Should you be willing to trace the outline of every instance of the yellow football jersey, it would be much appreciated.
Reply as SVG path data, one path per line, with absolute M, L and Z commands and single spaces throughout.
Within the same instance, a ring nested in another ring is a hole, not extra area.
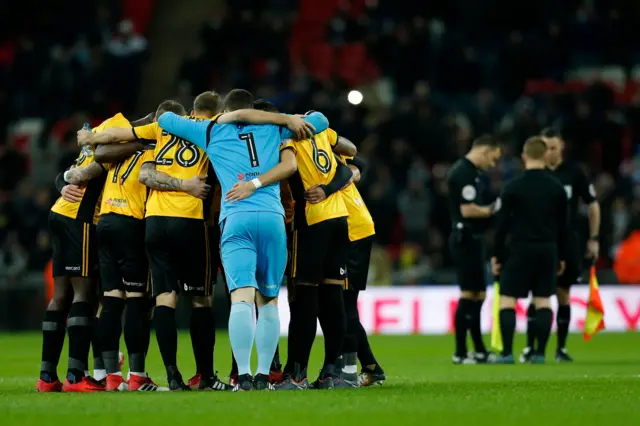
M 374 222 L 355 184 L 352 183 L 342 190 L 343 199 L 349 213 L 347 220 L 348 224 L 349 240 L 356 241 L 375 234 Z M 346 164 L 345 159 L 338 155 L 339 160 Z
M 102 175 L 89 181 L 86 187 L 82 188 L 83 192 L 82 200 L 78 203 L 72 203 L 68 202 L 61 197 L 57 200 L 51 209 L 53 212 L 88 223 L 97 223 L 101 210 L 101 197 L 106 178 L 105 174 Z M 93 129 L 94 132 L 99 132 L 112 127 L 126 127 L 130 125 L 129 121 L 120 113 L 104 121 L 100 125 Z M 76 160 L 72 168 L 84 168 L 94 162 L 93 150 L 90 155 L 86 155 L 81 152 L 79 157 Z
M 335 175 L 337 164 L 332 148 L 336 145 L 338 136 L 336 132 L 331 129 L 327 129 L 309 139 L 297 141 L 286 141 L 280 149 L 293 149 L 296 154 L 298 170 L 289 180 L 293 198 L 296 203 L 296 214 L 295 221 L 303 220 L 298 215 L 304 210 L 304 218 L 309 225 L 335 218 L 348 216 L 349 214 L 340 191 L 333 194 L 325 200 L 316 204 L 306 203 L 303 192 L 314 185 L 329 184 Z
M 156 140 L 155 157 L 156 170 L 163 172 L 172 177 L 186 180 L 194 177 L 207 175 L 209 160 L 204 151 L 191 143 L 168 133 L 159 126 L 157 122 L 134 128 L 134 134 L 140 139 L 151 139 Z M 176 217 L 200 219 L 204 219 L 204 211 L 203 200 L 194 197 L 184 192 L 176 191 L 160 191 L 152 189 L 148 198 L 146 208 L 146 217 L 155 216 Z M 210 120 L 203 117 L 188 117 L 195 120 Z

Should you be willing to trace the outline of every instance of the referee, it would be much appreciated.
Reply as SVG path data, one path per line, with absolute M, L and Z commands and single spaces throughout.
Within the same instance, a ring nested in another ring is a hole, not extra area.
M 596 261 L 599 254 L 600 207 L 596 197 L 595 189 L 585 173 L 577 163 L 563 159 L 564 141 L 559 133 L 553 127 L 542 130 L 541 135 L 547 146 L 546 160 L 547 168 L 563 185 L 567 199 L 570 232 L 566 267 L 562 275 L 558 276 L 556 293 L 558 304 L 556 319 L 557 327 L 557 345 L 555 356 L 556 362 L 569 362 L 573 361 L 566 348 L 566 344 L 571 317 L 570 296 L 570 289 L 573 284 L 580 281 L 585 257 Z M 520 357 L 520 362 L 527 362 L 534 353 L 535 327 L 535 306 L 531 303 L 527 312 L 527 344 Z M 578 225 L 579 221 L 579 199 L 587 206 L 588 210 L 589 233 L 588 238 Z
M 502 208 L 499 215 L 495 243 L 495 255 L 492 259 L 492 272 L 496 275 L 501 274 L 500 315 L 500 326 L 504 348 L 496 363 L 503 364 L 514 364 L 513 341 L 516 324 L 515 306 L 517 298 L 525 298 L 532 292 L 536 315 L 536 337 L 535 354 L 529 359 L 533 363 L 544 363 L 546 346 L 549 338 L 552 323 L 551 296 L 556 292 L 556 276 L 563 273 L 568 246 L 568 230 L 566 193 L 560 181 L 546 170 L 545 155 L 548 147 L 542 137 L 536 136 L 528 139 L 524 145 L 523 158 L 526 172 L 504 186 L 501 196 Z M 508 236 L 510 241 L 507 257 L 506 240 Z
M 449 241 L 450 248 L 456 264 L 457 279 L 461 289 L 461 293 L 455 315 L 455 352 L 452 359 L 454 364 L 468 364 L 485 363 L 489 361 L 489 354 L 483 342 L 480 321 L 480 313 L 486 294 L 486 274 L 485 270 L 486 252 L 483 232 L 492 216 L 500 207 L 499 200 L 491 204 L 487 203 L 488 193 L 481 183 L 480 172 L 494 166 L 501 154 L 501 147 L 493 137 L 486 135 L 478 138 L 473 142 L 471 149 L 465 157 L 458 160 L 450 169 L 447 178 L 449 206 L 453 229 Z M 469 357 L 467 351 L 467 331 L 470 332 L 475 349 L 474 355 Z

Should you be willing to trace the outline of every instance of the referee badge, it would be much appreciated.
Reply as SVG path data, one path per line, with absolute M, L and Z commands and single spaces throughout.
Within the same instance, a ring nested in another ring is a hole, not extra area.
M 473 201 L 476 197 L 477 193 L 475 187 L 471 185 L 467 185 L 463 187 L 461 195 L 466 201 Z

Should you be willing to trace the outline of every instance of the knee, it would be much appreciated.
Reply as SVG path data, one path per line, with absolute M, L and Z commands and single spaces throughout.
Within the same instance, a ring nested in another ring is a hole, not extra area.
M 535 297 L 534 300 L 534 304 L 536 309 L 543 309 L 548 308 L 546 309 L 551 309 L 551 299 L 549 298 L 545 298 Z
M 567 288 L 558 287 L 556 290 L 557 299 L 559 305 L 568 305 L 570 301 L 570 296 L 569 289 Z
M 124 299 L 125 295 L 125 292 L 120 290 L 110 290 L 112 291 L 108 291 L 104 292 L 104 296 L 107 297 L 117 298 L 120 299 Z
M 86 278 L 72 278 L 73 296 L 73 302 L 87 302 L 91 299 L 92 282 L 90 278 Z
M 164 306 L 169 307 L 175 309 L 177 305 L 177 293 L 174 291 L 171 292 L 163 293 L 156 297 L 156 306 Z
M 475 300 L 475 292 L 467 290 L 462 290 L 460 296 L 461 299 Z
M 245 287 L 236 289 L 231 292 L 231 299 L 232 303 L 244 302 L 245 303 L 253 304 L 255 300 L 256 294 L 254 287 Z
M 503 309 L 514 309 L 516 305 L 516 299 L 512 297 L 508 296 L 501 295 L 500 298 L 500 308 Z
M 269 297 L 265 296 L 258 292 L 256 294 L 256 303 L 258 307 L 259 308 L 263 306 L 269 305 L 277 307 L 278 305 L 278 297 Z
M 210 308 L 212 305 L 212 296 L 195 296 L 193 297 L 192 298 L 192 307 L 195 308 Z
M 146 293 L 136 292 L 126 292 L 125 295 L 127 300 L 132 299 L 138 299 L 146 297 L 147 295 Z

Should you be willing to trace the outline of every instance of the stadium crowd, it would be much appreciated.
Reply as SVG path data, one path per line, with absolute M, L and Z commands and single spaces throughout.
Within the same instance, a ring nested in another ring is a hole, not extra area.
M 358 144 L 360 152 L 372 162 L 361 191 L 376 223 L 378 249 L 372 263 L 379 266 L 374 281 L 391 284 L 391 271 L 411 270 L 409 277 L 394 275 L 394 281 L 434 282 L 433 271 L 452 265 L 446 246 L 450 225 L 446 205 L 445 173 L 455 158 L 466 152 L 472 137 L 487 132 L 498 133 L 509 148 L 499 166 L 487 176 L 496 191 L 520 170 L 519 152 L 526 137 L 551 124 L 561 127 L 572 157 L 585 165 L 594 179 L 602 208 L 602 264 L 610 264 L 615 246 L 633 229 L 640 214 L 640 196 L 635 189 L 640 178 L 640 99 L 638 67 L 640 57 L 631 40 L 640 18 L 635 2 L 566 1 L 561 4 L 550 2 L 463 2 L 394 3 L 388 0 L 312 1 L 278 0 L 229 0 L 224 11 L 212 13 L 201 29 L 201 43 L 183 59 L 175 91 L 192 95 L 213 88 L 222 93 L 233 87 L 245 87 L 286 111 L 321 110 L 331 119 L 332 127 Z M 67 10 L 58 11 L 59 27 L 65 28 L 64 19 L 74 19 L 74 33 L 44 31 L 48 22 L 38 22 L 30 30 L 17 32 L 0 50 L 0 101 L 5 111 L 0 126 L 0 263 L 0 274 L 18 276 L 23 268 L 41 268 L 49 256 L 50 245 L 43 220 L 53 199 L 50 191 L 54 174 L 72 161 L 76 131 L 88 116 L 99 120 L 116 111 L 142 112 L 136 101 L 147 42 L 109 1 L 79 21 Z M 38 154 L 6 135 L 24 117 L 40 117 L 46 123 Z M 365 95 L 362 105 L 349 105 L 345 93 L 357 87 Z M 113 70 L 130 69 L 127 80 Z M 35 162 L 56 164 L 41 168 L 34 167 Z

